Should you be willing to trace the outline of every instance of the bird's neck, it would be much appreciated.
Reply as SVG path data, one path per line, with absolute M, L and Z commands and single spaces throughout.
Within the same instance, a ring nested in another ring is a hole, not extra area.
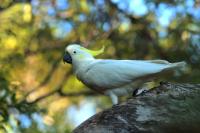
M 81 60 L 77 61 L 75 61 L 71 64 L 73 64 L 73 72 L 77 75 L 79 71 L 83 71 L 88 68 L 89 64 L 91 64 L 95 59 L 94 58 L 90 58 L 90 59 Z

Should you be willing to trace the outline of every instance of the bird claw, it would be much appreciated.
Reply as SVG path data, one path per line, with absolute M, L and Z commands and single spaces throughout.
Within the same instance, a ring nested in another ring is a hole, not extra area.
M 149 91 L 148 90 L 147 88 L 137 88 L 139 89 L 135 89 L 132 94 L 133 97 L 135 97 L 139 95 L 141 95 Z

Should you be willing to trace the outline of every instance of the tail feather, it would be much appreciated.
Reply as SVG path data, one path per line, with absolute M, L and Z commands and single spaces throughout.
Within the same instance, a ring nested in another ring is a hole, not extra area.
M 170 69 L 177 70 L 184 70 L 186 66 L 186 62 L 184 61 L 180 62 L 172 63 L 170 63 L 168 68 L 165 69 L 168 70 L 172 70 Z

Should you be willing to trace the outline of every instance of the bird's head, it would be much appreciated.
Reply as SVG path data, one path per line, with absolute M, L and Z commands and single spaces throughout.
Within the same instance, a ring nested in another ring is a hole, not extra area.
M 63 58 L 63 61 L 68 63 L 71 64 L 72 64 L 73 61 L 87 60 L 94 59 L 94 56 L 96 56 L 104 52 L 104 47 L 103 47 L 99 50 L 95 51 L 87 49 L 77 44 L 71 44 L 67 46 L 65 50 L 65 54 Z

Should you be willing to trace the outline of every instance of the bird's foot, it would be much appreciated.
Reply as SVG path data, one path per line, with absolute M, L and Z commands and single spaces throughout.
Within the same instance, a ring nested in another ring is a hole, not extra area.
M 135 97 L 139 95 L 141 95 L 149 91 L 149 89 L 145 88 L 138 88 L 134 90 L 132 94 L 133 97 Z

